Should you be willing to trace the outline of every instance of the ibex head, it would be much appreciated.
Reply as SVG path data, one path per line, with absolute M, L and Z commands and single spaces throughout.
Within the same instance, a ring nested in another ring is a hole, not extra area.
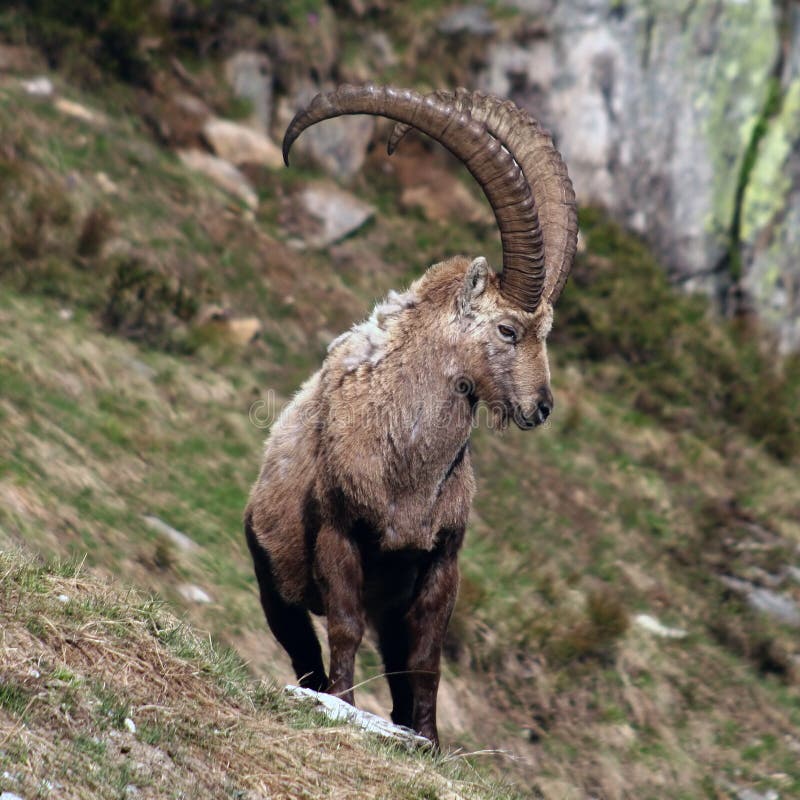
M 493 210 L 500 231 L 503 256 L 502 272 L 493 274 L 484 258 L 459 259 L 460 284 L 456 289 L 456 323 L 463 348 L 465 386 L 475 400 L 485 401 L 506 420 L 513 419 L 520 428 L 530 428 L 545 421 L 553 406 L 546 343 L 552 320 L 552 309 L 566 282 L 576 249 L 577 223 L 575 196 L 565 166 L 550 137 L 532 117 L 511 102 L 461 89 L 454 92 L 438 92 L 425 96 L 411 90 L 366 85 L 344 86 L 332 92 L 318 95 L 289 125 L 282 145 L 287 165 L 290 147 L 304 129 L 317 122 L 340 115 L 366 113 L 388 117 L 397 123 L 388 143 L 390 154 L 411 126 L 433 137 L 461 160 L 480 184 Z M 423 277 L 419 289 L 424 291 L 426 282 Z
M 525 311 L 503 294 L 499 278 L 489 268 L 485 259 L 481 257 L 472 261 L 465 271 L 456 321 L 458 344 L 463 358 L 462 367 L 465 385 L 470 385 L 474 398 L 485 403 L 491 411 L 495 421 L 504 424 L 512 420 L 522 429 L 536 427 L 547 419 L 553 407 L 546 339 L 552 323 L 552 305 L 542 301 L 534 312 Z

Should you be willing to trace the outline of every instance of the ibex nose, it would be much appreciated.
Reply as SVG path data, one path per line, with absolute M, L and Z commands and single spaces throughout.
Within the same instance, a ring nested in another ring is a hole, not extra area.
M 542 424 L 549 417 L 554 405 L 554 399 L 551 391 L 549 387 L 545 386 L 540 389 L 539 394 L 539 398 L 537 402 L 536 419 L 536 424 Z

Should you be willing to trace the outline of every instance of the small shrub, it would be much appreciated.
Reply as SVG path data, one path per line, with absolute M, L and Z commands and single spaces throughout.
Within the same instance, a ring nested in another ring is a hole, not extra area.
M 72 220 L 72 205 L 62 189 L 54 184 L 46 185 L 39 183 L 27 184 L 23 183 L 18 186 L 13 199 L 8 205 L 11 211 L 9 222 L 10 234 L 9 239 L 12 252 L 24 259 L 34 259 L 58 247 L 58 236 L 57 229 L 65 227 Z
M 601 586 L 590 591 L 586 600 L 585 615 L 562 629 L 555 631 L 545 646 L 545 651 L 551 664 L 559 666 L 566 666 L 575 661 L 597 660 L 604 663 L 611 659 L 617 642 L 628 629 L 629 621 L 627 612 L 618 595 L 614 590 L 606 586 Z
M 97 207 L 92 209 L 83 221 L 76 245 L 76 254 L 83 258 L 90 258 L 98 255 L 102 247 L 112 233 L 113 228 L 111 216 L 107 210 L 101 207 Z
M 732 426 L 760 442 L 775 458 L 788 461 L 800 454 L 800 411 L 795 400 L 800 392 L 800 359 L 777 359 L 774 344 L 765 332 L 742 327 L 734 322 L 715 320 L 705 299 L 680 293 L 669 285 L 667 274 L 643 243 L 603 217 L 598 211 L 584 212 L 581 225 L 588 242 L 588 252 L 577 259 L 571 280 L 576 290 L 567 289 L 559 305 L 559 321 L 552 338 L 571 355 L 587 362 L 621 362 L 615 390 L 636 408 L 675 428 L 689 427 L 707 438 L 710 433 L 721 441 Z
M 146 84 L 149 80 L 148 64 L 139 47 L 140 37 L 153 32 L 155 0 L 29 0 L 23 20 L 29 38 L 41 46 L 53 66 L 62 66 L 88 57 L 101 70 L 108 70 L 123 80 L 137 84 Z
M 135 257 L 122 257 L 110 268 L 113 275 L 101 317 L 104 327 L 108 330 L 154 346 L 172 349 L 180 346 L 180 334 L 186 323 L 196 316 L 199 306 L 196 293 L 190 292 L 183 282 L 164 274 L 156 268 L 146 264 Z
M 157 569 L 166 570 L 174 569 L 177 563 L 177 559 L 175 553 L 175 546 L 166 537 L 159 537 L 153 549 L 153 563 Z

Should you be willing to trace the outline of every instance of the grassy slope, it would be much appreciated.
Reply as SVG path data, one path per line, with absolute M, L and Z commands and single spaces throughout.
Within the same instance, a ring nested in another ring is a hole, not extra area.
M 556 796 L 573 784 L 602 797 L 717 796 L 727 781 L 800 792 L 800 713 L 792 633 L 762 619 L 723 592 L 718 574 L 752 576 L 798 560 L 800 492 L 790 446 L 797 425 L 792 378 L 773 374 L 757 350 L 708 318 L 701 304 L 673 296 L 643 249 L 590 215 L 583 222 L 589 245 L 560 308 L 552 362 L 558 409 L 551 425 L 536 434 L 476 432 L 475 447 L 479 492 L 463 558 L 464 582 L 448 645 L 449 659 L 441 702 L 445 741 L 471 748 L 502 747 L 516 756 L 496 767 Z M 281 198 L 299 177 L 280 173 L 261 176 L 262 207 L 255 220 L 153 145 L 130 116 L 121 115 L 95 126 L 63 117 L 45 103 L 31 102 L 10 82 L 0 88 L 5 214 L 0 260 L 4 289 L 0 303 L 0 536 L 46 554 L 84 558 L 93 571 L 118 574 L 182 607 L 177 584 L 200 583 L 215 602 L 186 609 L 191 619 L 246 656 L 254 673 L 285 681 L 291 673 L 264 630 L 240 528 L 240 516 L 264 433 L 248 419 L 248 409 L 270 389 L 284 399 L 322 358 L 326 340 L 369 309 L 370 300 L 448 252 L 496 252 L 495 241 L 399 213 L 394 188 L 373 165 L 354 187 L 383 212 L 369 228 L 327 253 L 296 254 L 280 241 Z M 263 339 L 244 351 L 176 307 L 178 276 L 195 302 L 220 302 L 264 321 Z M 640 610 L 690 631 L 679 643 L 654 639 L 627 621 Z M 144 524 L 142 514 L 155 514 L 190 535 L 201 546 L 196 553 L 180 552 Z M 96 251 L 78 252 L 92 209 L 103 209 L 113 221 Z M 134 259 L 160 291 L 120 292 L 116 278 Z M 386 710 L 382 680 L 361 688 L 362 702 Z M 363 680 L 381 671 L 374 650 L 366 646 L 359 670 Z M 114 181 L 118 191 L 105 194 L 99 171 Z

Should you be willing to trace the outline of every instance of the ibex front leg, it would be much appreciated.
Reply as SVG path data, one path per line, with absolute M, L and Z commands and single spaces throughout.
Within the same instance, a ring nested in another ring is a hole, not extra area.
M 355 655 L 363 637 L 365 622 L 365 615 L 363 605 L 363 572 L 359 551 L 351 539 L 330 526 L 323 526 L 318 535 L 315 552 L 315 576 L 321 591 L 327 622 L 330 653 L 330 684 L 327 692 L 340 697 L 350 704 L 354 704 L 353 688 Z
M 419 589 L 406 616 L 408 628 L 408 670 L 412 701 L 412 727 L 421 734 L 427 737 L 438 747 L 439 743 L 436 721 L 436 701 L 440 676 L 440 663 L 443 642 L 447 626 L 455 604 L 459 578 L 455 553 L 437 556 L 430 565 L 420 584 Z

